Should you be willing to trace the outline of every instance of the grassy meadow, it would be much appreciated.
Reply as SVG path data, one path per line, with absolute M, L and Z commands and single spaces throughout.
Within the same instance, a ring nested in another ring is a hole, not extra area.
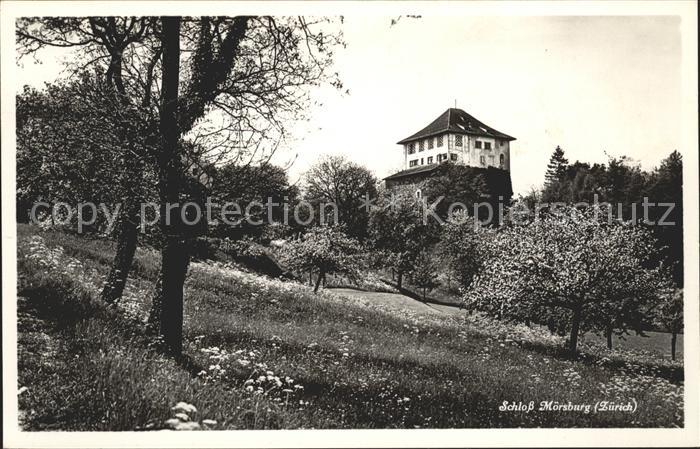
M 18 227 L 18 285 L 19 399 L 21 423 L 25 430 L 124 430 L 169 428 L 176 413 L 184 411 L 192 429 L 360 428 L 611 427 L 683 427 L 683 365 L 647 351 L 608 350 L 596 342 L 583 346 L 581 356 L 574 360 L 563 354 L 561 339 L 540 330 L 457 314 L 424 313 L 415 309 L 373 302 L 371 296 L 346 296 L 327 288 L 314 295 L 310 286 L 264 277 L 227 262 L 191 262 L 185 289 L 185 362 L 177 363 L 158 354 L 143 328 L 159 263 L 159 254 L 151 249 L 139 248 L 123 300 L 116 309 L 109 309 L 96 300 L 113 254 L 112 243 L 22 225 Z M 619 403 L 636 402 L 636 412 L 498 411 L 503 402 L 549 401 L 592 405 L 605 400 Z

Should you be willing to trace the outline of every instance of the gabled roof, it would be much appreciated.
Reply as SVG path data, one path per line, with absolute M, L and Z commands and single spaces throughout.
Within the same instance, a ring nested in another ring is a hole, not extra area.
M 398 172 L 383 179 L 385 180 L 392 180 L 402 178 L 408 176 L 430 172 L 438 168 L 439 163 L 435 163 L 433 164 L 423 165 L 416 167 L 414 167 L 404 170 Z
M 468 134 L 502 139 L 511 141 L 516 139 L 515 138 L 489 127 L 461 109 L 451 108 L 447 110 L 431 123 L 420 131 L 396 143 L 401 144 L 449 132 L 460 134 Z

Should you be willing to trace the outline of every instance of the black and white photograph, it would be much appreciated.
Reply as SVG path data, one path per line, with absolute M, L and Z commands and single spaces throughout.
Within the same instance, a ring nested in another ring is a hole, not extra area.
M 3 421 L 5 447 L 379 447 L 699 445 L 698 165 L 697 2 L 605 2 L 2 2 L 2 61 Z

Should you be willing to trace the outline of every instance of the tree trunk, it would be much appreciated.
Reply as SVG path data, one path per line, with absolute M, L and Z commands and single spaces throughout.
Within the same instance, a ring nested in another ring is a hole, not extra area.
M 571 332 L 570 337 L 569 345 L 569 349 L 572 354 L 576 354 L 577 350 L 577 344 L 578 336 L 582 314 L 582 309 L 579 307 L 573 311 Z
M 184 301 L 183 288 L 189 261 L 189 246 L 186 240 L 177 236 L 168 236 L 162 250 L 161 285 L 161 290 L 159 294 L 161 301 L 160 326 L 160 333 L 163 338 L 166 350 L 169 354 L 177 356 L 181 354 L 182 348 L 183 320 L 183 305 Z
M 119 129 L 120 137 L 127 147 L 122 153 L 119 161 L 122 171 L 119 178 L 119 187 L 121 191 L 122 210 L 117 223 L 117 246 L 110 270 L 101 293 L 101 299 L 110 304 L 115 304 L 122 296 L 132 264 L 138 240 L 139 210 L 138 205 L 140 195 L 134 191 L 134 186 L 140 182 L 143 171 L 140 160 L 134 157 L 136 142 L 139 138 L 133 124 L 126 120 L 120 120 Z M 110 63 L 105 76 L 109 85 L 117 95 L 123 111 L 128 111 L 131 106 L 122 79 L 122 71 L 123 49 L 110 51 Z
M 676 361 L 676 348 L 677 338 L 677 334 L 676 332 L 672 332 L 671 346 L 671 350 L 672 360 Z
M 403 273 L 402 271 L 398 271 L 397 274 L 397 283 L 398 289 L 402 289 Z
M 178 357 L 182 350 L 183 310 L 183 287 L 189 261 L 189 254 L 181 223 L 181 216 L 179 208 L 168 212 L 167 205 L 179 203 L 181 186 L 180 164 L 178 147 L 179 133 L 177 111 L 180 56 L 180 17 L 162 17 L 161 45 L 163 49 L 162 76 L 162 99 L 160 129 L 162 145 L 158 159 L 159 177 L 159 194 L 161 201 L 161 214 L 160 221 L 164 239 L 164 245 L 161 251 L 162 261 L 160 276 L 161 291 L 155 295 L 160 294 L 161 306 L 159 329 L 163 340 L 165 352 Z
M 111 269 L 101 293 L 101 298 L 108 303 L 113 304 L 117 302 L 121 297 L 126 284 L 133 260 L 137 245 L 138 229 L 137 217 L 125 210 L 121 214 L 118 225 L 118 232 L 116 252 L 112 262 Z
M 314 289 L 314 293 L 317 293 L 318 290 L 320 285 L 323 278 L 325 278 L 325 274 L 323 270 L 322 269 L 319 273 Z
M 612 337 L 613 329 L 612 325 L 608 325 L 610 326 L 607 326 L 605 332 L 608 350 L 613 348 L 612 343 Z

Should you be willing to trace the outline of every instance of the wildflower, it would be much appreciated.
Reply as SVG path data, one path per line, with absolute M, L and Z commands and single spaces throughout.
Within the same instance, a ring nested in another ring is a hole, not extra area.
M 177 413 L 173 416 L 181 421 L 183 421 L 185 422 L 190 420 L 189 416 L 185 413 L 184 413 L 180 412 L 182 413 Z
M 194 405 L 186 403 L 187 402 L 178 402 L 171 410 L 177 412 L 192 413 L 196 413 L 197 411 L 196 407 Z
M 168 427 L 173 428 L 175 428 L 181 421 L 176 418 L 173 418 L 166 420 L 165 423 Z
M 174 430 L 198 430 L 200 427 L 199 423 L 195 422 L 191 421 L 193 422 L 179 422 L 176 426 L 175 424 Z

